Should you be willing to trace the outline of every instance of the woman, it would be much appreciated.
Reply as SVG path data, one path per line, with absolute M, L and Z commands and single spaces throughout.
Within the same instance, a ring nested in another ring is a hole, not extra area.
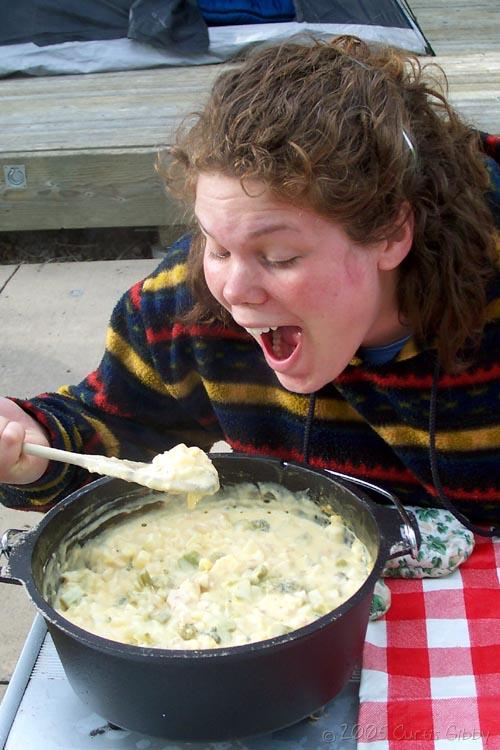
M 393 50 L 372 50 L 355 38 L 341 37 L 330 45 L 289 43 L 260 50 L 220 76 L 203 111 L 180 133 L 169 163 L 159 168 L 170 190 L 191 202 L 197 222 L 193 237 L 179 240 L 153 275 L 129 290 L 114 310 L 102 365 L 80 384 L 27 401 L 1 400 L 0 474 L 5 504 L 42 509 L 83 480 L 79 470 L 20 455 L 23 439 L 73 450 L 143 458 L 181 441 L 205 447 L 222 437 L 236 450 L 286 457 L 372 479 L 396 492 L 408 504 L 452 503 L 474 520 L 492 522 L 500 516 L 499 419 L 499 282 L 488 165 L 480 149 L 479 136 L 459 120 L 435 84 L 427 82 L 416 59 L 407 60 Z

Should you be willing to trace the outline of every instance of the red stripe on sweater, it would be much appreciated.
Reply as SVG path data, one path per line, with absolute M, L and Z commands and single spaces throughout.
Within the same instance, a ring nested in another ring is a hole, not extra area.
M 130 288 L 129 293 L 129 298 L 134 308 L 134 309 L 138 310 L 140 307 L 141 295 L 143 283 L 143 280 L 137 282 Z
M 19 405 L 22 409 L 26 411 L 37 421 L 44 427 L 49 435 L 50 441 L 51 444 L 59 439 L 59 433 L 57 429 L 54 425 L 50 417 L 43 411 L 35 406 L 29 401 L 23 402 L 19 399 L 12 398 L 12 400 Z M 47 393 L 43 393 L 36 397 L 41 398 L 51 395 Z M 43 506 L 37 506 L 37 508 Z
M 115 404 L 109 401 L 105 393 L 101 392 L 95 395 L 94 399 L 94 403 L 97 407 L 101 409 L 107 413 L 122 417 L 128 418 L 132 418 L 134 415 L 131 413 L 123 410 Z
M 84 453 L 97 453 L 102 451 L 103 445 L 99 435 L 97 433 L 93 433 L 90 437 L 84 444 Z
M 329 461 L 327 465 L 319 459 L 312 456 L 309 461 L 310 465 L 319 468 L 327 468 L 362 478 L 371 478 L 391 482 L 401 482 L 416 485 L 421 484 L 408 469 L 387 468 L 380 466 L 368 467 L 364 465 L 355 465 L 350 462 L 343 462 Z M 232 440 L 226 437 L 226 439 L 235 451 L 251 454 L 266 455 L 303 463 L 303 454 L 295 449 L 276 448 L 269 445 L 263 445 L 258 450 L 252 445 Z
M 421 376 L 409 374 L 399 375 L 390 374 L 385 376 L 374 372 L 369 372 L 356 368 L 339 375 L 334 382 L 340 385 L 355 383 L 361 381 L 370 382 L 385 388 L 400 388 L 404 389 L 419 388 L 430 388 L 432 384 L 433 374 L 428 374 Z M 489 368 L 480 368 L 476 370 L 454 375 L 444 373 L 439 379 L 439 387 L 458 387 L 490 382 L 500 378 L 500 364 L 496 364 Z
M 222 326 L 204 326 L 200 325 L 186 326 L 176 322 L 172 327 L 166 327 L 156 331 L 150 328 L 146 329 L 146 335 L 148 343 L 155 344 L 174 340 L 183 337 L 195 337 L 222 338 L 226 340 L 250 340 L 250 335 L 245 332 L 236 330 Z
M 234 451 L 252 455 L 272 456 L 273 457 L 301 462 L 303 462 L 303 456 L 301 452 L 294 450 L 272 447 L 269 445 L 263 445 L 258 449 L 252 444 L 246 444 L 240 441 L 233 440 L 225 436 L 225 440 L 230 444 Z
M 34 406 L 28 401 L 29 406 L 31 414 L 35 416 L 36 420 L 46 428 L 51 435 L 58 434 L 53 431 L 53 425 L 50 418 L 45 412 L 41 410 Z M 38 398 L 43 398 L 49 395 L 48 393 L 43 393 L 38 396 Z
M 216 415 L 212 415 L 205 417 L 201 417 L 197 419 L 197 422 L 204 427 L 209 428 L 219 424 L 218 419 L 214 416 Z
M 105 391 L 103 382 L 97 371 L 93 371 L 86 379 L 87 384 L 91 387 L 95 394 L 93 398 L 94 404 L 98 407 L 103 409 L 107 413 L 128 418 L 132 418 L 133 414 L 122 409 L 115 404 L 109 401 Z
M 447 498 L 451 500 L 464 500 L 474 502 L 482 503 L 490 501 L 500 501 L 500 491 L 492 487 L 485 489 L 479 489 L 467 490 L 463 488 L 457 488 L 443 487 L 444 491 Z M 424 484 L 424 486 L 430 495 L 437 498 L 438 494 L 436 488 L 432 485 Z
M 90 388 L 95 391 L 99 391 L 102 387 L 102 382 L 97 371 L 93 371 L 87 376 L 86 381 Z
M 311 466 L 322 468 L 329 468 L 362 479 L 371 479 L 390 482 L 397 482 L 424 487 L 430 495 L 437 498 L 437 492 L 434 486 L 420 483 L 408 469 L 385 468 L 380 466 L 368 467 L 364 465 L 356 466 L 349 462 L 344 463 L 332 461 L 327 466 L 319 459 L 311 457 L 310 462 Z M 303 464 L 303 454 L 299 451 L 276 448 L 266 445 L 257 450 L 254 446 L 230 439 L 226 436 L 227 441 L 235 451 L 250 454 L 266 455 L 296 461 Z M 484 490 L 474 490 L 468 491 L 462 488 L 452 488 L 444 486 L 444 491 L 447 497 L 452 500 L 468 500 L 480 502 L 495 501 L 500 501 L 500 492 L 492 488 Z
M 500 136 L 489 134 L 485 139 L 485 151 L 489 156 L 498 161 L 498 157 L 500 156 Z

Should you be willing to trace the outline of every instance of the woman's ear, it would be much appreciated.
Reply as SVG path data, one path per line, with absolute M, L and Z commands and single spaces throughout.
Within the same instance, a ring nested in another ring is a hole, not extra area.
M 378 264 L 379 270 L 393 270 L 404 260 L 411 248 L 413 243 L 414 225 L 414 215 L 410 205 L 406 202 L 401 208 L 397 218 L 392 227 L 388 231 L 386 239 L 380 243 Z

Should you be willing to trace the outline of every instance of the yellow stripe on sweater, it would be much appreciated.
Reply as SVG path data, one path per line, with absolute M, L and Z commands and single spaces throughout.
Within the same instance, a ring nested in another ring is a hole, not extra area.
M 84 415 L 85 420 L 90 423 L 90 424 L 99 436 L 105 447 L 107 457 L 108 456 L 117 456 L 119 452 L 119 442 L 112 431 L 101 421 L 87 415 Z
M 500 426 L 494 426 L 480 429 L 440 431 L 436 433 L 436 450 L 451 451 L 464 451 L 500 448 Z M 397 425 L 390 427 L 375 427 L 377 433 L 389 444 L 395 446 L 414 446 L 429 447 L 429 435 L 427 430 L 421 430 L 402 425 Z
M 203 383 L 211 401 L 220 403 L 253 404 L 277 406 L 291 413 L 305 417 L 309 407 L 309 396 L 296 394 L 276 388 L 258 384 L 217 382 L 204 380 Z M 324 419 L 340 419 L 346 421 L 361 421 L 360 415 L 344 400 L 318 399 L 315 408 L 315 418 Z
M 67 464 L 61 464 L 61 470 L 56 478 L 48 482 L 38 484 L 34 491 L 41 494 L 48 493 L 54 488 L 58 488 L 61 482 L 64 478 L 70 468 Z M 53 416 L 52 417 L 56 423 L 58 431 L 62 437 L 64 450 L 72 450 L 72 445 L 70 439 L 66 431 L 59 420 Z M 43 500 L 38 500 L 34 498 L 31 503 L 34 507 L 47 504 L 47 497 L 44 497 Z M 59 494 L 59 489 L 57 489 L 56 492 L 51 494 L 51 500 Z M 59 392 L 63 390 L 64 389 L 60 389 Z
M 496 299 L 489 303 L 486 308 L 486 316 L 488 321 L 492 321 L 500 318 L 500 298 L 496 298 Z
M 420 349 L 416 341 L 413 336 L 412 336 L 403 346 L 396 356 L 396 361 L 403 361 L 410 358 L 414 357 L 420 353 Z
M 198 374 L 194 371 L 175 383 L 165 383 L 164 387 L 166 392 L 176 399 L 180 399 L 187 398 L 196 387 L 200 384 L 201 380 Z
M 103 421 L 82 413 L 82 418 L 90 424 L 95 432 L 99 435 L 106 449 L 106 455 L 110 456 L 114 456 L 118 455 L 119 442 L 115 436 Z M 66 385 L 59 388 L 57 392 L 75 402 L 79 402 L 70 391 L 70 387 Z M 77 449 L 81 451 L 82 443 L 81 435 L 75 430 L 75 436 L 77 439 Z M 69 439 L 64 433 L 65 447 L 67 450 L 71 450 L 71 445 Z
M 171 269 L 166 270 L 153 277 L 146 278 L 142 287 L 143 292 L 156 292 L 163 289 L 174 287 L 185 281 L 187 277 L 187 263 L 183 263 L 175 266 Z
M 164 395 L 166 391 L 165 383 L 156 370 L 144 361 L 118 333 L 109 327 L 107 335 L 106 344 L 107 350 L 120 361 L 124 368 L 130 372 L 139 382 L 156 391 Z
M 69 466 L 67 464 L 63 464 L 64 467 L 57 477 L 51 481 L 39 484 L 33 489 L 38 493 L 43 493 L 48 492 L 52 489 L 59 486 L 59 485 L 69 470 Z M 39 502 L 39 504 L 44 504 L 48 501 L 44 498 L 43 502 Z M 56 493 L 58 495 L 59 488 Z

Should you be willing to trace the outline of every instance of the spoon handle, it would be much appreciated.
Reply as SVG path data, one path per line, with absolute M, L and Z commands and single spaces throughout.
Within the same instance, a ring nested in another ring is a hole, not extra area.
M 176 494 L 186 494 L 200 497 L 206 494 L 212 494 L 219 489 L 219 479 L 215 468 L 205 455 L 205 465 L 199 466 L 199 456 L 204 454 L 199 448 L 188 449 L 185 445 L 176 446 L 172 451 L 181 448 L 190 455 L 191 462 L 186 473 L 186 464 L 181 460 L 179 469 L 179 458 L 170 465 L 157 467 L 154 463 L 146 463 L 92 454 L 82 454 L 24 442 L 23 447 L 24 453 L 38 457 L 79 466 L 93 473 L 117 478 L 136 483 L 151 489 Z M 190 451 L 197 451 L 194 460 Z M 185 458 L 184 454 L 180 457 Z M 171 452 L 167 451 L 165 455 Z
M 91 461 L 88 456 L 54 448 L 30 443 L 23 443 L 23 452 L 26 454 L 47 459 L 75 465 L 86 468 Z
M 133 478 L 133 467 L 127 466 L 126 462 L 114 461 L 108 457 L 100 455 L 95 455 L 81 454 L 45 446 L 28 443 L 23 443 L 23 452 L 29 455 L 74 465 L 78 466 L 94 473 L 125 479 L 129 481 Z

